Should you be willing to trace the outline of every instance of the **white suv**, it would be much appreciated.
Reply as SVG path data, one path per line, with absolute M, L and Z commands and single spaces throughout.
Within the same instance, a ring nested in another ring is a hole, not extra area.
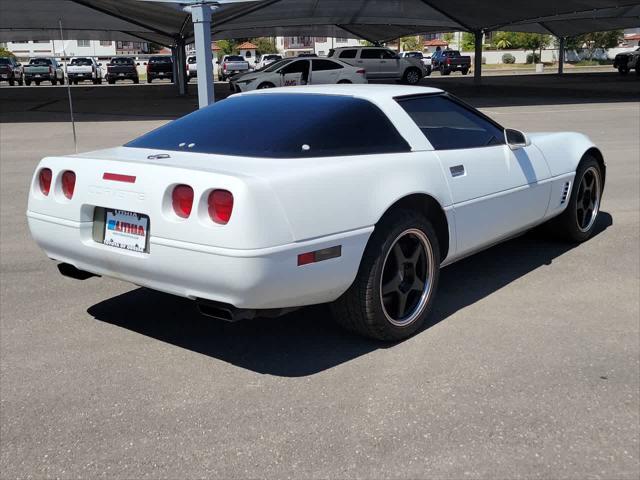
M 405 58 L 400 57 L 397 53 L 387 48 L 381 47 L 343 47 L 334 49 L 329 52 L 329 57 L 340 60 L 351 65 L 364 68 L 366 70 L 368 79 L 391 79 L 400 80 L 409 84 L 417 84 L 423 77 L 427 75 L 426 69 L 422 62 L 418 59 L 409 57 Z

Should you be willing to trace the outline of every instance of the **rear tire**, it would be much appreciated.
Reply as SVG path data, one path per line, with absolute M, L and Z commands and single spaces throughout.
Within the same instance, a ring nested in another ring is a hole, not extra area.
M 415 85 L 419 83 L 421 79 L 421 73 L 419 69 L 415 68 L 410 68 L 405 71 L 405 73 L 403 77 L 403 82 L 408 84 L 411 85 Z
M 629 73 L 629 69 L 626 67 L 619 67 L 618 70 L 621 75 L 627 75 Z
M 576 172 L 569 202 L 564 212 L 549 222 L 549 229 L 564 239 L 573 242 L 584 242 L 592 236 L 600 209 L 603 189 L 603 173 L 599 162 L 592 155 L 585 155 L 580 163 Z
M 20 86 L 23 86 L 23 79 L 24 78 L 20 77 L 17 82 L 18 82 L 19 87 Z
M 336 83 L 340 84 L 351 84 L 353 83 L 349 80 L 341 80 Z
M 152 83 L 152 78 L 148 77 L 147 79 L 147 83 L 150 84 Z
M 37 87 L 38 86 L 40 85 L 40 81 L 36 81 L 35 83 Z
M 55 78 L 51 80 L 51 84 L 54 86 L 57 85 L 57 78 L 56 80 Z
M 442 68 L 440 71 L 441 75 L 445 76 L 449 76 L 451 72 L 452 71 Z
M 30 86 L 31 85 L 31 81 L 29 80 L 25 80 L 25 82 L 26 86 Z
M 430 222 L 415 211 L 399 209 L 388 213 L 378 224 L 366 247 L 355 281 L 345 293 L 331 305 L 336 321 L 344 327 L 367 337 L 385 341 L 398 341 L 413 335 L 423 327 L 433 305 L 439 277 L 440 257 L 437 236 Z
M 275 86 L 273 83 L 269 82 L 263 82 L 256 88 L 259 89 L 264 89 L 275 88 Z
M 468 75 L 469 71 L 468 69 L 464 69 L 463 71 L 462 69 L 462 75 L 466 75 L 464 76 Z
M 137 77 L 133 79 L 133 83 L 135 84 L 139 84 L 139 78 Z
M 15 82 L 12 78 L 10 81 L 9 79 L 9 84 L 10 86 L 14 86 L 15 84 Z

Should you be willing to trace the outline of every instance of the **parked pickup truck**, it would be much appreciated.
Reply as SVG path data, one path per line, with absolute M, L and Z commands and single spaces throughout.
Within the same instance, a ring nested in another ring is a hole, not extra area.
M 147 64 L 147 83 L 151 83 L 155 79 L 168 79 L 173 82 L 173 61 L 171 56 L 155 56 L 150 58 Z
M 463 75 L 467 75 L 471 67 L 471 56 L 462 56 L 458 50 L 441 50 L 434 53 L 431 60 L 433 70 L 437 70 L 443 75 L 447 76 L 454 71 L 460 71 Z
M 67 67 L 67 76 L 70 84 L 77 84 L 85 80 L 90 81 L 94 84 L 100 84 L 102 81 L 102 73 L 101 64 L 97 63 L 95 59 L 88 57 L 73 57 Z
M 625 75 L 629 73 L 630 70 L 635 69 L 637 75 L 640 75 L 640 47 L 632 51 L 623 52 L 616 55 L 614 60 L 613 67 L 617 69 L 621 75 Z
M 192 56 L 188 56 L 187 59 L 187 81 L 189 81 L 193 78 L 197 78 L 197 63 L 196 56 L 194 55 Z
M 249 69 L 249 64 L 242 56 L 236 55 L 224 55 L 222 59 L 217 62 L 220 66 L 219 73 L 219 79 L 222 81 L 226 81 L 229 77 L 239 73 L 246 73 Z
M 33 80 L 37 86 L 43 81 L 50 81 L 52 85 L 56 85 L 57 83 L 64 84 L 64 72 L 62 66 L 53 58 L 36 57 L 30 60 L 28 65 L 24 66 L 24 80 L 26 85 L 30 85 Z
M 23 85 L 23 69 L 20 63 L 18 63 L 14 57 L 0 57 L 0 81 L 4 81 L 8 82 L 11 87 L 16 83 L 21 86 Z
M 138 63 L 136 63 L 134 58 L 130 57 L 113 57 L 107 67 L 106 79 L 109 84 L 113 84 L 118 80 L 124 80 L 128 79 L 132 80 L 135 84 L 139 84 L 139 78 L 137 70 Z

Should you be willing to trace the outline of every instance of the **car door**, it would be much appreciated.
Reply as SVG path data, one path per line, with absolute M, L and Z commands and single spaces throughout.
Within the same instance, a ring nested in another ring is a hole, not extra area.
M 390 78 L 400 77 L 400 59 L 398 55 L 394 52 L 390 50 L 382 49 L 380 56 L 381 57 L 380 64 L 380 72 L 381 77 Z
M 377 48 L 364 48 L 360 51 L 360 55 L 355 65 L 363 67 L 366 70 L 368 78 L 382 78 L 385 76 L 382 72 L 382 59 L 385 49 Z
M 298 60 L 287 64 L 279 70 L 280 78 L 280 86 L 290 86 L 305 85 L 309 82 L 310 60 Z
M 312 68 L 310 84 L 334 84 L 338 82 L 340 76 L 340 72 L 344 67 L 338 63 L 327 59 L 312 59 Z
M 513 151 L 505 143 L 503 129 L 488 118 L 453 98 L 443 95 L 429 95 L 398 100 L 400 104 L 423 132 L 437 153 L 450 188 L 455 215 L 457 246 L 456 256 L 463 256 L 523 230 L 541 221 L 545 215 L 551 194 L 550 170 L 543 156 L 534 145 Z

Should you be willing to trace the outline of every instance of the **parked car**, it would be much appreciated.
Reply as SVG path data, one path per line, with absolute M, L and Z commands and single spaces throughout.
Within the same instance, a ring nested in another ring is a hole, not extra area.
M 410 51 L 406 52 L 399 53 L 401 58 L 414 58 L 420 60 L 425 67 L 426 75 L 427 76 L 431 75 L 431 55 L 425 55 L 421 52 L 417 51 Z
M 451 72 L 460 71 L 463 75 L 467 75 L 471 67 L 471 56 L 462 56 L 458 50 L 441 50 L 436 52 L 432 55 L 431 62 L 432 69 L 439 71 L 443 75 L 448 76 Z
M 16 83 L 21 86 L 23 85 L 23 69 L 21 64 L 13 57 L 0 57 L 0 81 L 8 82 L 11 87 Z
M 168 56 L 154 56 L 149 58 L 146 69 L 147 75 L 147 83 L 151 83 L 155 79 L 169 79 L 172 83 L 173 79 L 173 61 L 172 57 L 167 55 Z
M 217 62 L 220 67 L 219 70 L 219 79 L 222 81 L 226 81 L 230 76 L 246 72 L 250 69 L 249 63 L 241 56 L 237 55 L 224 55 L 222 59 Z
M 391 79 L 400 80 L 409 84 L 417 84 L 427 73 L 425 67 L 419 59 L 411 58 L 402 58 L 396 53 L 389 49 L 380 47 L 343 47 L 329 50 L 329 58 L 337 59 L 354 66 L 366 69 L 368 79 Z
M 326 85 L 255 91 L 238 94 L 165 125 L 120 147 L 87 153 L 43 158 L 36 168 L 29 189 L 27 217 L 32 237 L 65 276 L 83 280 L 94 275 L 118 278 L 142 286 L 196 300 L 203 314 L 230 321 L 285 312 L 304 305 L 332 302 L 335 318 L 347 328 L 377 339 L 395 341 L 419 332 L 434 305 L 440 268 L 545 222 L 552 222 L 554 233 L 574 242 L 586 241 L 596 230 L 606 172 L 601 151 L 585 136 L 578 133 L 525 133 L 504 128 L 480 112 L 438 89 L 390 85 Z
M 282 55 L 278 54 L 263 54 L 256 66 L 257 69 L 261 69 L 275 62 L 283 59 Z
M 137 69 L 138 64 L 133 57 L 113 57 L 107 67 L 107 73 L 105 77 L 109 84 L 115 84 L 116 81 L 121 80 L 132 80 L 134 84 L 139 84 L 139 77 Z
M 197 78 L 197 62 L 196 57 L 197 56 L 193 55 L 187 57 L 187 64 L 186 68 L 187 72 L 187 81 L 189 81 L 193 78 Z
M 65 77 L 64 72 L 62 67 L 55 58 L 38 57 L 30 59 L 29 64 L 24 67 L 24 80 L 26 85 L 30 85 L 32 81 L 38 86 L 43 81 L 50 81 L 52 85 L 56 85 L 57 83 L 64 84 Z
M 90 81 L 94 84 L 102 84 L 102 72 L 101 65 L 94 58 L 88 57 L 73 57 L 67 67 L 67 73 L 68 81 L 73 84 L 77 84 L 82 81 L 86 80 Z
M 621 75 L 627 75 L 631 70 L 635 69 L 637 75 L 640 75 L 640 46 L 634 50 L 627 52 L 623 52 L 616 55 L 614 60 L 613 67 L 617 69 Z
M 285 59 L 274 63 L 261 70 L 235 76 L 230 79 L 230 86 L 233 92 L 242 92 L 259 89 L 301 85 L 367 83 L 366 72 L 363 68 L 355 67 L 338 60 L 319 58 L 294 58 L 292 59 Z

